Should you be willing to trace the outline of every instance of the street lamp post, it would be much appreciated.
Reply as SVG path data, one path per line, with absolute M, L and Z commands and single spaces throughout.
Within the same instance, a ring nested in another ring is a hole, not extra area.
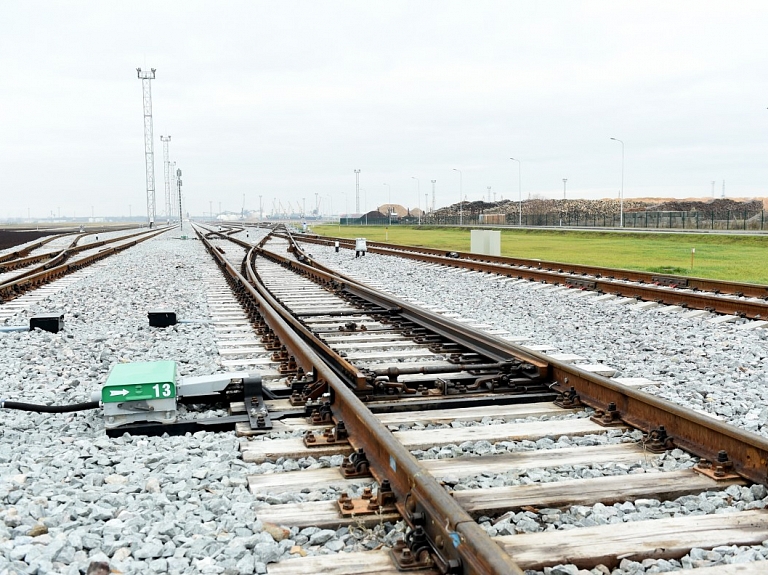
M 461 170 L 453 168 L 453 171 L 459 172 L 460 176 L 460 199 L 459 204 L 460 218 L 459 225 L 462 226 L 463 224 L 463 175 Z
M 431 179 L 432 187 L 432 197 L 431 212 L 435 212 L 435 187 L 436 181 L 434 178 L 432 181 Z
M 419 210 L 418 221 L 418 225 L 421 225 L 421 220 L 420 199 L 420 182 L 419 178 L 415 177 L 411 177 L 417 181 L 417 209 Z
M 621 143 L 622 149 L 622 169 L 621 182 L 620 205 L 620 227 L 623 228 L 624 220 L 623 200 L 624 196 L 624 142 L 619 139 L 611 137 L 610 139 Z
M 518 225 L 522 227 L 522 202 L 521 179 L 521 162 L 519 159 L 511 158 L 510 159 L 518 163 L 518 173 L 519 179 L 518 177 L 519 196 Z
M 388 195 L 388 208 L 389 226 L 391 226 L 391 215 L 392 211 L 391 198 L 391 187 L 388 183 L 384 183 L 383 185 L 388 187 L 389 194 Z

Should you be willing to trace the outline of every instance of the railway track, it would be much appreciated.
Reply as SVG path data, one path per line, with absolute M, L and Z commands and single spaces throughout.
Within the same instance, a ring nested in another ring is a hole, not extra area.
M 272 236 L 257 246 L 211 230 L 197 233 L 222 268 L 245 315 L 219 292 L 220 319 L 233 318 L 227 332 L 232 366 L 262 366 L 269 407 L 240 428 L 242 457 L 267 472 L 250 476 L 249 488 L 263 504 L 257 515 L 285 539 L 320 541 L 329 530 L 348 529 L 346 551 L 354 550 L 358 533 L 374 533 L 387 549 L 302 557 L 269 566 L 269 573 L 396 573 L 398 567 L 430 573 L 521 573 L 525 570 L 615 569 L 650 561 L 662 572 L 703 562 L 686 554 L 692 549 L 720 549 L 735 545 L 755 550 L 768 535 L 768 515 L 762 510 L 768 464 L 768 440 L 649 395 L 608 378 L 409 304 L 326 268 L 301 251 L 290 235 Z M 759 562 L 717 567 L 717 573 L 760 573 L 763 567 Z M 592 526 L 571 528 L 587 516 Z M 270 473 L 277 461 L 284 473 Z M 727 503 L 730 513 L 718 512 Z
M 368 250 L 373 253 L 405 258 L 474 271 L 491 273 L 514 278 L 559 285 L 575 289 L 590 291 L 607 296 L 614 296 L 664 304 L 690 310 L 703 310 L 764 321 L 768 320 L 768 286 L 762 285 L 673 275 L 657 274 L 628 270 L 507 257 L 481 255 L 463 252 L 450 252 L 428 248 L 368 242 Z M 342 248 L 354 250 L 354 240 L 298 234 L 295 239 L 299 242 L 331 246 L 338 241 Z
M 128 321 L 108 339 L 123 362 L 136 350 L 164 349 L 173 340 L 182 352 L 201 345 L 186 340 L 195 330 L 212 332 L 201 344 L 214 347 L 220 369 L 258 372 L 263 387 L 262 404 L 232 402 L 218 420 L 237 426 L 241 461 L 229 467 L 220 451 L 207 460 L 215 433 L 183 438 L 132 438 L 119 431 L 110 438 L 62 438 L 58 465 L 79 456 L 85 469 L 52 488 L 40 466 L 15 447 L 11 457 L 0 448 L 0 466 L 18 465 L 36 479 L 29 488 L 0 484 L 0 497 L 15 506 L 20 489 L 32 489 L 29 505 L 43 505 L 40 492 L 64 505 L 55 513 L 73 513 L 67 527 L 88 518 L 108 559 L 125 572 L 177 572 L 228 569 L 274 573 L 399 573 L 397 566 L 423 573 L 662 573 L 684 568 L 694 575 L 763 573 L 763 541 L 768 540 L 767 440 L 641 392 L 628 385 L 509 340 L 489 326 L 463 323 L 382 292 L 372 281 L 366 285 L 324 267 L 287 239 L 273 236 L 262 242 L 254 230 L 200 228 L 197 235 L 224 274 L 208 270 L 196 275 L 194 293 L 203 292 L 211 316 L 207 322 L 147 333 Z M 168 466 L 168 484 L 146 485 L 146 467 Z M 8 553 L 36 565 L 29 537 Z M 172 255 L 176 249 L 167 241 L 163 257 L 184 271 L 186 262 Z M 108 483 L 100 501 L 91 482 L 94 471 Z M 82 491 L 93 511 L 62 500 Z M 0 540 L 4 538 L 3 524 L 21 521 L 4 508 L 0 510 Z M 143 504 L 153 520 L 136 519 L 132 499 Z M 192 530 L 180 537 L 169 535 L 176 515 L 179 531 L 192 520 Z M 250 494 L 246 500 L 236 489 L 243 469 Z M 50 424 L 38 417 L 23 435 Z M 54 349 L 66 346 L 64 336 L 52 340 Z M 147 527 L 135 542 L 137 522 Z M 194 461 L 188 471 L 179 466 L 187 459 Z M 22 445 L 11 425 L 6 432 Z M 159 508 L 165 508 L 165 519 L 155 519 Z M 256 499 L 255 517 L 246 518 Z M 13 485 L 26 479 L 12 474 Z M 128 500 L 116 499 L 124 488 Z M 199 507 L 199 517 L 185 514 Z
M 65 242 L 69 245 L 40 253 L 23 255 L 0 263 L 0 303 L 10 300 L 28 290 L 87 266 L 108 256 L 133 246 L 139 242 L 154 237 L 168 229 L 135 232 L 126 234 L 122 233 L 115 237 L 99 240 L 96 233 L 80 233 L 70 240 L 69 235 L 47 238 L 41 244 Z M 94 234 L 96 239 L 78 245 L 80 241 Z M 39 251 L 40 245 L 29 250 Z

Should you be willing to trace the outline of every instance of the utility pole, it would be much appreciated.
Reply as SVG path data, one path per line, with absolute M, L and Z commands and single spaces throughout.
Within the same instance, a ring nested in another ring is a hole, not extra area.
M 150 228 L 153 227 L 155 219 L 155 188 L 154 165 L 153 130 L 152 110 L 151 87 L 151 80 L 155 79 L 155 75 L 156 69 L 153 68 L 149 71 L 142 71 L 141 68 L 137 68 L 137 77 L 142 80 L 144 127 L 145 159 L 147 196 L 147 215 Z
M 432 186 L 432 212 L 434 212 L 435 208 L 435 188 L 436 180 L 432 179 L 434 180 L 431 180 Z
M 492 202 L 491 201 L 491 186 L 487 186 L 488 194 L 488 203 Z
M 359 175 L 361 170 L 359 169 L 355 169 L 354 171 L 356 178 L 356 214 L 360 213 L 360 201 L 359 195 L 360 191 L 359 184 Z
M 171 139 L 171 136 L 165 136 L 161 135 L 160 139 L 163 144 L 164 170 L 165 198 L 165 214 L 169 224 L 170 223 L 171 215 L 171 203 L 170 178 L 169 143 Z
M 712 197 L 714 200 L 715 196 L 715 185 L 716 181 L 713 181 L 711 182 L 712 186 Z
M 178 203 L 179 215 L 180 229 L 183 230 L 183 222 L 182 199 L 182 194 L 181 190 L 182 186 L 182 182 L 181 178 L 182 172 L 180 169 L 176 169 L 176 175 L 177 189 Z
M 724 198 L 726 197 L 725 194 L 725 180 L 723 180 L 722 185 L 722 196 L 720 197 Z
M 171 188 L 171 214 L 172 218 L 175 217 L 176 206 L 178 203 L 177 198 L 176 171 L 176 162 L 170 162 Z
M 563 199 L 566 200 L 566 186 L 567 178 L 563 178 L 564 190 L 564 194 Z

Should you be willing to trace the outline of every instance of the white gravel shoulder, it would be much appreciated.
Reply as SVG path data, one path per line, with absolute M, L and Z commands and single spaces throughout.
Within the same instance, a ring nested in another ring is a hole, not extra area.
M 246 484 L 247 465 L 240 459 L 234 434 L 201 432 L 187 437 L 106 437 L 98 410 L 70 414 L 52 415 L 0 410 L 0 573 L 83 573 L 91 560 L 105 560 L 122 573 L 265 573 L 266 561 L 284 551 L 256 518 Z M 167 329 L 149 329 L 146 310 L 162 306 L 176 310 L 181 319 L 209 318 L 201 277 L 218 271 L 198 240 L 179 240 L 174 230 L 106 260 L 98 270 L 8 322 L 24 325 L 34 313 L 60 311 L 65 314 L 65 330 L 57 334 L 42 332 L 0 333 L 0 375 L 2 398 L 35 403 L 62 404 L 89 401 L 91 392 L 99 389 L 113 363 L 176 359 L 181 375 L 204 375 L 220 371 L 212 328 L 204 324 L 181 324 Z

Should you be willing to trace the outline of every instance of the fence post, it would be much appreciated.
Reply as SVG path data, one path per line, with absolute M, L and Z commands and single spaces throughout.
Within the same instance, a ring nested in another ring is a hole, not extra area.
M 747 228 L 747 212 L 748 211 L 744 210 L 744 220 L 743 229 L 746 230 Z

